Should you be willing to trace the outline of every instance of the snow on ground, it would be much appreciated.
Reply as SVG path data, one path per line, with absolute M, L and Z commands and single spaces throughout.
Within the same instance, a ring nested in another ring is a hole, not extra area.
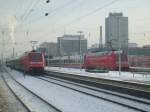
M 53 111 L 53 109 L 47 104 L 43 102 L 36 96 L 32 94 L 28 91 L 20 86 L 20 85 L 10 78 L 8 74 L 6 73 L 3 74 L 3 75 L 9 86 L 19 98 L 21 101 L 25 103 L 25 106 L 26 104 L 28 108 L 33 112 L 49 112 L 51 111 L 56 112 L 55 110 Z M 18 110 L 18 111 L 21 112 L 21 111 Z
M 84 87 L 73 85 L 69 83 L 63 82 L 58 81 L 53 79 L 43 77 L 39 77 L 41 78 L 55 83 L 60 84 L 64 86 L 70 87 L 76 90 L 77 90 L 87 93 L 97 96 L 111 100 L 110 99 L 113 101 L 119 102 L 119 103 L 127 105 L 132 105 L 134 107 L 141 109 L 150 111 L 149 105 L 142 104 L 133 100 L 131 100 L 124 98 L 108 94 L 101 92 L 96 91 L 94 90 L 88 89 Z M 125 95 L 117 93 L 119 95 L 128 97 L 138 99 L 132 96 L 128 96 L 124 94 Z M 143 101 L 145 101 L 150 102 L 150 101 L 145 99 L 140 99 Z M 113 93 L 111 92 L 109 91 L 109 93 Z
M 104 78 L 118 80 L 126 80 L 139 81 L 143 83 L 150 83 L 150 73 L 148 74 L 143 75 L 145 74 L 142 74 L 127 72 L 121 72 L 121 74 L 120 76 L 118 71 L 110 71 L 107 73 L 90 73 L 85 71 L 85 69 L 80 69 L 82 70 L 74 68 L 70 68 L 54 67 L 45 67 L 45 70 L 48 71 L 55 71 L 65 73 L 71 73 L 77 75 L 87 76 L 89 77 Z
M 3 72 L 0 72 L 0 112 L 28 112 L 26 108 L 19 102 L 11 91 L 7 86 L 2 78 L 2 75 L 7 75 Z
M 13 77 L 21 83 L 32 91 L 34 92 L 53 105 L 64 112 L 121 112 L 119 111 L 128 112 L 134 112 L 134 110 L 118 105 L 113 103 L 92 97 L 76 91 L 74 91 L 70 89 L 44 81 L 30 76 L 23 76 L 22 73 L 13 70 L 11 71 L 10 71 Z

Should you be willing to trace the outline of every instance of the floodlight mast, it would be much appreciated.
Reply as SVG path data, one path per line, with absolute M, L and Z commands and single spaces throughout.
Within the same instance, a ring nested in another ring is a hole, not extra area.
M 79 33 L 79 49 L 80 61 L 80 72 L 81 70 L 82 66 L 82 62 L 81 59 L 82 61 L 81 57 L 82 53 L 81 52 L 81 38 L 83 31 L 79 31 L 76 33 Z

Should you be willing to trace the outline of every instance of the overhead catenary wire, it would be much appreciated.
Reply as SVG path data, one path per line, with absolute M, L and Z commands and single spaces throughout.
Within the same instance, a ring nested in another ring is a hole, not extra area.
M 47 16 L 57 11 L 62 10 L 64 10 L 62 9 L 69 5 L 73 3 L 73 2 L 77 2 L 74 0 L 70 0 L 69 2 L 65 3 L 59 7 L 56 8 L 50 11 L 46 12 L 46 14 L 49 14 Z M 42 19 L 44 19 L 44 13 L 43 15 L 30 21 L 26 24 L 24 24 L 24 26 L 30 24 L 30 23 L 34 23 Z
M 73 3 L 74 2 L 76 1 L 74 0 L 69 0 L 71 1 L 67 2 L 59 7 L 56 8 L 51 11 L 47 12 L 50 13 L 54 13 L 56 11 L 61 10 L 67 6 Z
M 84 4 L 85 6 L 85 1 L 83 0 L 78 4 L 76 4 L 78 5 L 73 8 L 76 9 L 78 9 L 78 7 Z M 71 10 L 73 11 L 70 13 L 74 13 L 75 10 Z M 68 15 L 66 14 L 62 16 L 64 16 L 65 17 Z M 54 24 L 58 23 L 57 19 L 56 21 L 55 19 L 56 22 Z M 63 19 L 60 20 L 59 18 L 59 22 Z M 60 17 L 62 18 L 64 17 Z
M 33 3 L 33 5 L 30 9 L 29 11 L 24 18 L 25 21 L 30 15 L 33 10 L 34 12 L 34 9 L 38 4 L 40 1 L 41 0 L 37 0 L 35 3 L 34 5 Z
M 118 1 L 121 1 L 119 0 L 114 0 L 108 3 L 103 5 L 104 6 L 99 7 L 96 9 L 87 13 L 84 15 L 77 18 L 76 18 L 70 22 L 67 23 L 61 26 L 58 26 L 60 27 L 55 29 L 55 30 L 65 26 L 68 25 L 74 24 L 75 22 L 80 20 L 86 17 L 90 16 L 95 13 L 105 8 L 110 6 Z M 49 33 L 52 33 L 50 32 L 49 32 L 41 36 L 38 37 L 41 37 L 49 35 Z
M 30 5 L 27 6 L 24 12 L 20 17 L 21 22 L 22 21 L 24 17 L 30 8 L 34 1 L 30 1 L 29 5 L 30 3 Z
M 70 22 L 65 24 L 64 26 L 73 24 L 77 21 L 81 21 L 80 20 L 85 18 L 86 17 L 90 16 L 103 9 L 110 6 L 115 3 L 121 0 L 114 0 L 110 2 L 100 7 L 99 7 L 96 9 L 86 14 L 75 19 Z
M 77 18 L 76 18 L 70 22 L 67 23 L 61 26 L 60 25 L 58 29 L 57 27 L 58 30 L 59 28 L 63 27 L 73 24 L 77 21 L 79 21 L 84 18 L 90 16 L 99 11 L 100 11 L 105 8 L 110 6 L 119 1 L 121 0 L 114 0 L 110 2 L 100 7 L 99 7 L 96 9 L 87 13 L 84 15 Z M 44 36 L 46 36 L 51 32 L 47 32 L 49 33 L 44 34 Z M 56 29 L 55 29 L 55 30 L 56 30 Z
M 23 5 L 25 0 L 18 0 L 18 3 L 17 1 L 18 4 L 16 4 L 15 14 L 16 16 L 18 12 L 23 9 Z M 18 17 L 17 16 L 17 18 L 18 18 Z
M 71 1 L 65 3 L 59 7 L 56 8 L 51 11 L 51 13 L 53 13 L 60 10 L 73 3 L 73 2 L 77 2 L 73 0 L 69 0 Z M 82 3 L 83 3 L 84 0 L 82 0 L 81 4 Z M 36 20 L 32 21 L 35 22 L 35 21 Z M 37 20 L 39 20 L 38 18 Z M 79 4 L 78 5 L 79 7 Z M 42 15 L 42 17 L 43 17 L 43 16 Z
M 30 15 L 33 10 L 34 12 L 34 9 L 38 4 L 40 1 L 41 0 L 36 0 L 30 3 L 32 4 L 28 6 L 24 13 L 21 17 L 21 25 L 25 22 L 23 21 L 27 21 L 26 20 Z

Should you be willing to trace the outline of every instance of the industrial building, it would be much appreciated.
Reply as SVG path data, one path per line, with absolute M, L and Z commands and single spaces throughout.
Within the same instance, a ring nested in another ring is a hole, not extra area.
M 49 57 L 53 56 L 57 56 L 58 55 L 57 50 L 57 43 L 51 42 L 44 42 L 39 46 L 38 50 L 44 53 L 46 57 L 47 56 L 51 56 Z
M 57 39 L 58 53 L 61 55 L 70 55 L 83 54 L 87 52 L 87 39 L 84 38 L 84 35 L 63 35 L 62 37 L 58 37 Z

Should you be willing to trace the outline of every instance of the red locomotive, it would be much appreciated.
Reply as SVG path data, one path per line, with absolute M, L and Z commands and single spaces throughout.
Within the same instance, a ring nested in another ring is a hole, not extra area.
M 83 68 L 102 68 L 112 70 L 118 70 L 119 66 L 119 55 L 118 51 L 113 51 L 109 52 L 95 53 L 93 53 L 85 55 L 84 61 Z M 125 53 L 122 53 L 120 54 L 121 58 L 121 69 L 124 70 L 128 70 L 129 68 L 129 66 L 127 56 Z
M 30 52 L 25 52 L 20 58 L 13 60 L 7 62 L 7 65 L 11 67 L 12 68 L 13 68 L 24 71 L 29 72 L 40 72 L 44 70 L 45 63 L 44 60 L 44 56 L 43 54 L 39 52 L 32 51 Z
M 80 67 L 89 69 L 98 68 L 102 68 L 112 70 L 117 70 L 119 67 L 119 63 L 118 59 L 119 55 L 118 51 L 112 51 L 108 52 L 101 52 L 93 53 L 89 53 L 84 56 L 78 56 L 80 55 L 58 57 L 55 57 L 49 60 L 49 61 L 50 66 L 54 66 L 71 67 L 80 68 Z M 121 69 L 123 70 L 127 70 L 129 69 L 128 58 L 127 60 L 127 56 L 124 52 L 122 53 L 121 54 Z

